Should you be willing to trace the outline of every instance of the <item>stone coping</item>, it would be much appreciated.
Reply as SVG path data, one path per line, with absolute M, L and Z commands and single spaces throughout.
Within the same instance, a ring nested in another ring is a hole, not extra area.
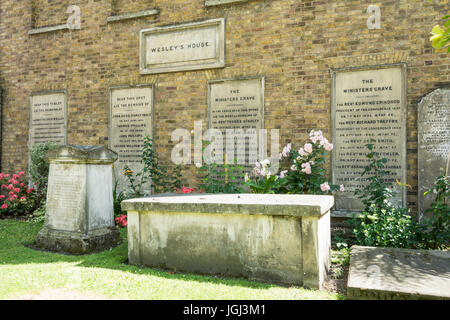
M 221 214 L 254 214 L 280 216 L 291 216 L 295 217 L 310 216 L 321 216 L 327 213 L 331 209 L 334 204 L 334 196 L 300 195 L 238 194 L 196 194 L 194 195 L 165 195 L 134 199 L 123 201 L 121 205 L 122 210 L 132 211 L 147 212 L 155 211 L 162 212 L 179 212 Z
M 206 7 L 213 6 L 217 6 L 226 4 L 239 3 L 247 2 L 250 0 L 205 0 L 205 5 Z
M 51 150 L 46 153 L 45 158 L 51 163 L 69 163 L 92 164 L 111 164 L 115 162 L 118 157 L 117 153 L 109 149 L 104 146 L 85 146 L 69 145 L 65 145 L 58 148 Z
M 118 15 L 115 15 L 107 17 L 107 22 L 114 22 L 144 17 L 156 15 L 160 12 L 156 9 L 149 9 L 151 10 L 146 10 Z
M 38 34 L 56 31 L 61 30 L 68 30 L 70 29 L 68 25 L 69 24 L 62 24 L 60 25 L 50 26 L 37 28 L 29 30 L 28 33 L 30 35 Z

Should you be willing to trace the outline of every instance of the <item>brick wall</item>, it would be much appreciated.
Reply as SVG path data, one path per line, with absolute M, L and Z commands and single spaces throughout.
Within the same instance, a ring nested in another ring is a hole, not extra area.
M 27 163 L 29 121 L 29 96 L 34 91 L 68 89 L 68 144 L 108 144 L 108 87 L 122 85 L 155 84 L 155 139 L 157 151 L 164 160 L 168 162 L 173 145 L 170 141 L 170 133 L 177 128 L 193 129 L 194 120 L 207 120 L 207 80 L 253 76 L 265 76 L 265 128 L 280 128 L 281 144 L 292 142 L 297 146 L 304 142 L 310 129 L 321 128 L 331 139 L 331 68 L 347 67 L 404 62 L 408 63 L 408 132 L 407 137 L 408 159 L 408 182 L 414 189 L 408 193 L 408 204 L 414 208 L 417 201 L 417 103 L 420 97 L 443 84 L 450 82 L 450 55 L 434 53 L 428 39 L 430 30 L 448 10 L 448 0 L 405 0 L 374 2 L 363 0 L 327 1 L 257 0 L 223 6 L 205 7 L 204 0 L 156 0 L 152 1 L 92 0 L 67 1 L 35 0 L 20 1 L 2 0 L 0 4 L 0 84 L 4 89 L 2 160 L 2 171 L 24 170 Z M 139 30 L 146 28 L 222 17 L 226 18 L 226 68 L 140 76 L 139 71 Z M 69 14 L 65 14 L 68 4 L 78 4 L 81 9 L 81 30 L 64 30 L 28 36 L 28 31 L 33 28 L 65 23 Z M 110 23 L 106 21 L 108 16 L 152 8 L 160 9 L 159 15 Z M 365 12 L 370 3 L 380 5 L 382 12 L 382 29 L 369 31 L 365 23 L 369 15 Z M 185 174 L 187 184 L 195 178 L 195 169 L 192 165 Z

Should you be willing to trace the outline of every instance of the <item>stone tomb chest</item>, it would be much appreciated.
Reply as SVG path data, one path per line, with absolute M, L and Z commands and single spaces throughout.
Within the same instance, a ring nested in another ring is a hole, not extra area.
M 128 249 L 129 263 L 171 269 L 179 271 L 247 278 L 260 281 L 299 285 L 315 288 L 320 288 L 326 276 L 330 261 L 330 209 L 334 203 L 334 198 L 329 196 L 295 195 L 221 194 L 217 195 L 198 195 L 160 196 L 122 201 L 122 209 L 128 211 Z
M 38 235 L 36 241 L 37 246 L 51 251 L 66 252 L 73 254 L 82 254 L 99 251 L 116 245 L 120 239 L 119 231 L 114 224 L 114 218 L 112 192 L 112 163 L 118 159 L 116 153 L 102 146 L 74 146 L 66 145 L 49 152 L 46 156 L 50 164 L 47 195 L 45 225 Z

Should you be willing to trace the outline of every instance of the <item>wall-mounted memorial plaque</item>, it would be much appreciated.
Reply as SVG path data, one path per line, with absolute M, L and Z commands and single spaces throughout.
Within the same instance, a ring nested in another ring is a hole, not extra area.
M 52 141 L 62 144 L 67 143 L 66 130 L 67 121 L 66 112 L 67 107 L 66 102 L 66 91 L 54 91 L 52 92 L 37 92 L 32 94 L 30 98 L 30 147 L 32 147 L 36 144 Z
M 424 197 L 424 192 L 432 187 L 437 177 L 445 174 L 447 157 L 449 156 L 450 148 L 450 88 L 442 88 L 434 91 L 423 98 L 418 106 L 418 178 L 419 188 L 418 186 L 419 212 L 420 216 L 424 215 L 426 210 L 435 199 L 436 195 L 431 192 Z
M 384 180 L 394 184 L 394 196 L 392 200 L 394 203 L 406 205 L 406 191 L 397 186 L 396 179 L 406 183 L 406 67 L 403 63 L 397 65 L 381 66 L 357 69 L 353 68 L 332 70 L 332 125 L 334 149 L 332 153 L 332 171 L 333 183 L 345 186 L 346 192 L 336 194 L 336 210 L 345 212 L 362 210 L 363 205 L 354 194 L 355 189 L 361 189 L 367 185 L 367 176 L 360 176 L 369 161 L 366 157 L 368 151 L 365 145 L 374 140 L 374 151 L 379 152 L 381 158 L 387 158 L 385 169 L 391 172 Z
M 151 74 L 200 69 L 220 68 L 225 66 L 225 19 L 221 18 L 206 21 L 140 30 L 140 74 Z
M 235 143 L 244 143 L 245 154 L 240 154 L 236 144 L 234 155 L 239 164 L 245 164 L 245 170 L 248 171 L 254 167 L 254 163 L 257 159 L 250 160 L 250 153 L 258 157 L 258 143 L 253 144 L 249 136 L 254 132 L 258 138 L 258 130 L 264 128 L 264 78 L 259 77 L 255 78 L 250 78 L 223 80 L 215 80 L 209 82 L 209 109 L 208 114 L 209 122 L 208 127 L 221 130 L 223 134 L 224 146 L 226 143 L 226 139 L 229 138 L 226 134 L 227 129 L 242 129 L 242 135 L 237 133 Z M 234 159 L 227 159 L 228 163 L 232 163 Z M 241 159 L 246 161 L 239 161 Z
M 118 159 L 114 167 L 114 172 L 116 179 L 119 179 L 119 185 L 126 185 L 126 177 L 120 173 L 124 171 L 124 166 L 128 166 L 136 173 L 140 172 L 143 167 L 141 158 L 145 136 L 153 137 L 153 94 L 154 90 L 152 85 L 143 85 L 132 87 L 116 87 L 110 88 L 110 110 L 109 133 L 109 148 L 118 154 Z

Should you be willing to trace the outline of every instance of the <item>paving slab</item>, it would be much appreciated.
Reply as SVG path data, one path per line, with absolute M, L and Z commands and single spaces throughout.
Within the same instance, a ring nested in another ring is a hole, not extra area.
M 347 299 L 360 299 L 401 300 L 441 299 L 450 300 L 450 251 L 445 251 L 402 249 L 353 246 L 351 252 L 350 265 L 347 290 Z

